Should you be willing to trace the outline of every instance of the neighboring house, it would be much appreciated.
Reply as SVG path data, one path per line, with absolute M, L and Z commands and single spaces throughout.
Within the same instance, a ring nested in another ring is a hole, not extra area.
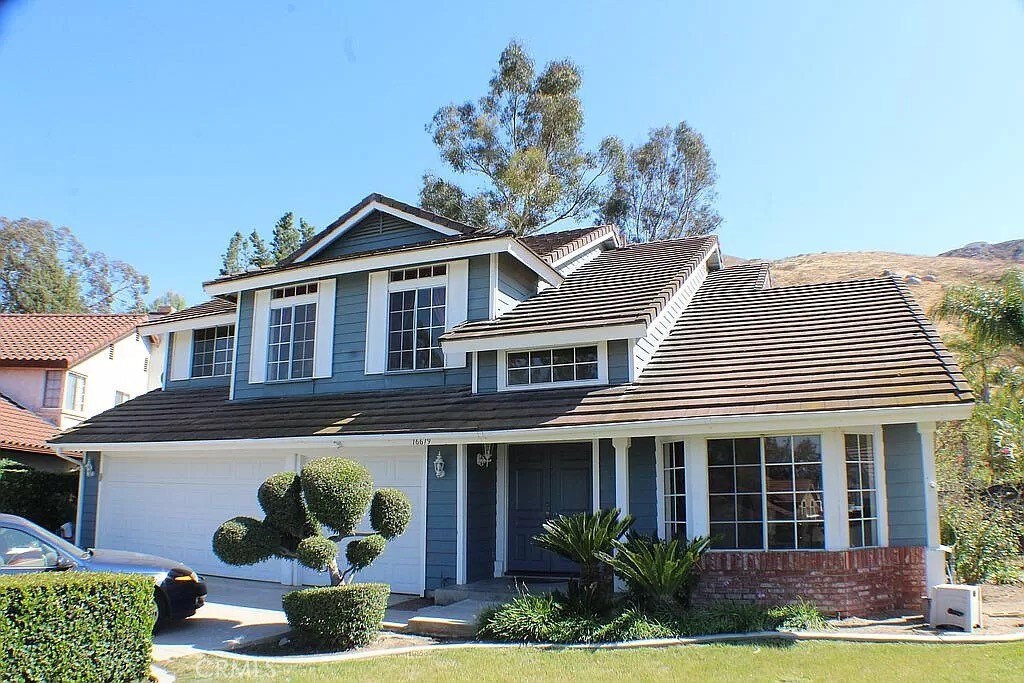
M 152 340 L 139 331 L 139 326 L 150 320 L 148 315 L 124 314 L 103 315 L 87 314 L 0 314 L 0 392 L 60 429 L 67 429 L 87 418 L 160 386 L 160 361 L 150 361 L 155 351 Z
M 4 395 L 0 393 L 0 459 L 13 460 L 34 469 L 55 472 L 69 472 L 77 468 L 76 462 L 81 459 L 70 456 L 66 459 L 58 457 L 46 441 L 55 436 L 59 430 L 51 423 Z
M 636 530 L 666 536 L 713 535 L 716 549 L 706 560 L 696 599 L 812 599 L 824 609 L 859 612 L 910 606 L 943 576 L 934 475 L 934 423 L 968 416 L 973 401 L 964 378 L 904 286 L 890 278 L 773 289 L 766 263 L 723 268 L 717 237 L 700 237 L 626 246 L 615 227 L 604 226 L 525 237 L 465 225 L 382 196 L 370 195 L 278 265 L 206 282 L 212 302 L 166 317 L 142 331 L 169 337 L 164 388 L 96 416 L 51 443 L 84 452 L 97 476 L 86 478 L 80 542 L 168 555 L 210 574 L 297 584 L 320 581 L 319 576 L 283 559 L 242 568 L 223 565 L 209 549 L 218 524 L 235 515 L 260 515 L 255 490 L 266 476 L 323 456 L 344 456 L 365 463 L 379 486 L 399 487 L 413 500 L 414 522 L 360 578 L 389 582 L 395 591 L 416 594 L 496 576 L 560 574 L 571 568 L 530 542 L 546 518 L 616 506 L 636 516 Z

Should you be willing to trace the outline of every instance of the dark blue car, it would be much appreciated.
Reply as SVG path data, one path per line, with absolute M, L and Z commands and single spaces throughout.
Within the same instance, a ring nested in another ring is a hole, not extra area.
M 158 624 L 191 616 L 204 604 L 207 588 L 204 580 L 188 567 L 178 562 L 156 556 L 122 551 L 95 549 L 83 550 L 27 520 L 14 515 L 0 514 L 0 575 L 14 575 L 31 572 L 52 571 L 86 571 L 147 574 L 153 576 L 155 588 L 155 608 Z

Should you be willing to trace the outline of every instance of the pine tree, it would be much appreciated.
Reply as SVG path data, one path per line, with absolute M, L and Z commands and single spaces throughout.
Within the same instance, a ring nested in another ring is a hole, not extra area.
M 272 235 L 271 249 L 275 263 L 279 262 L 298 249 L 302 241 L 300 230 L 294 225 L 294 212 L 286 212 L 275 224 Z
M 245 238 L 241 232 L 237 231 L 231 237 L 226 251 L 222 257 L 222 266 L 220 270 L 220 276 L 229 276 L 244 271 L 248 265 L 248 250 Z
M 302 242 L 304 243 L 311 239 L 316 234 L 316 227 L 309 223 L 305 219 L 300 217 L 299 222 L 299 229 Z
M 254 228 L 249 237 L 249 243 L 251 250 L 251 255 L 249 261 L 250 265 L 260 268 L 272 265 L 276 262 L 272 252 L 264 240 Z

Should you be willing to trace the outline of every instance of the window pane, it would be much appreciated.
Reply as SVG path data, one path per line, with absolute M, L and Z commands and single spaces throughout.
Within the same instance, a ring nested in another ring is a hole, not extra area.
M 735 524 L 729 523 L 725 524 L 710 524 L 710 533 L 712 540 L 712 547 L 716 549 L 733 549 L 737 547 L 736 530 Z
M 764 455 L 766 463 L 786 463 L 791 461 L 791 453 L 790 451 L 791 441 L 790 437 L 770 437 L 764 439 L 764 445 L 765 451 Z
M 763 519 L 762 498 L 760 495 L 737 495 L 736 499 L 737 519 L 749 521 L 760 521 Z
M 709 498 L 709 513 L 711 521 L 732 521 L 736 520 L 735 500 L 734 496 L 712 495 Z
M 800 549 L 824 549 L 824 525 L 821 523 L 801 523 L 797 525 L 797 547 Z
M 530 354 L 530 365 L 534 367 L 551 365 L 551 351 L 532 351 Z
M 735 449 L 735 461 L 737 465 L 750 464 L 760 464 L 761 460 L 760 453 L 760 439 L 756 438 L 734 439 Z
M 795 499 L 793 494 L 769 494 L 767 497 L 767 516 L 769 520 L 789 520 L 791 521 L 795 519 Z
M 551 381 L 551 367 L 535 367 L 530 370 L 530 383 L 547 382 Z
M 736 476 L 736 491 L 740 493 L 761 493 L 761 471 L 759 467 L 746 466 L 735 468 Z
M 556 349 L 552 351 L 553 364 L 557 365 L 572 365 L 574 362 L 574 348 L 564 348 L 562 349 Z
M 574 373 L 574 367 L 571 365 L 560 365 L 554 367 L 552 373 L 553 381 L 574 381 L 575 378 Z
M 769 523 L 768 528 L 768 549 L 796 549 L 796 544 L 794 524 L 791 522 L 783 523 Z
M 820 437 L 816 435 L 806 435 L 795 438 L 794 447 L 794 459 L 798 462 L 821 462 L 821 456 Z
M 800 464 L 795 467 L 795 490 L 800 491 L 823 491 L 823 486 L 822 464 Z
M 592 380 L 598 378 L 598 368 L 597 363 L 587 363 L 576 366 L 576 378 L 579 380 Z
M 578 347 L 575 349 L 576 355 L 576 363 L 584 363 L 597 362 L 597 346 L 589 346 L 587 347 Z
M 823 504 L 820 494 L 804 493 L 797 496 L 797 517 L 801 520 L 820 520 L 823 516 Z
M 524 368 L 529 366 L 529 354 L 525 352 L 517 352 L 515 353 L 509 353 L 507 357 L 507 361 L 509 369 L 518 368 Z
M 709 491 L 712 493 L 735 493 L 735 472 L 733 468 L 715 467 L 711 467 L 708 474 L 709 480 Z
M 737 525 L 737 548 L 746 549 L 760 549 L 764 548 L 763 531 L 762 524 L 741 523 Z
M 732 440 L 724 439 L 713 439 L 707 441 L 709 465 L 729 465 L 733 464 L 732 446 Z
M 529 384 L 529 369 L 515 369 L 508 371 L 508 385 L 524 385 Z

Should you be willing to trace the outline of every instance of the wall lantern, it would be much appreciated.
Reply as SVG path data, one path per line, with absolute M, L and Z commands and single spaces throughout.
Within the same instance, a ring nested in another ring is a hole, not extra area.
M 441 479 L 445 477 L 445 461 L 440 452 L 436 456 L 433 462 L 435 477 Z
M 484 468 L 488 467 L 494 461 L 493 444 L 487 442 L 483 447 L 482 451 L 477 454 L 476 458 L 476 462 L 479 467 Z

